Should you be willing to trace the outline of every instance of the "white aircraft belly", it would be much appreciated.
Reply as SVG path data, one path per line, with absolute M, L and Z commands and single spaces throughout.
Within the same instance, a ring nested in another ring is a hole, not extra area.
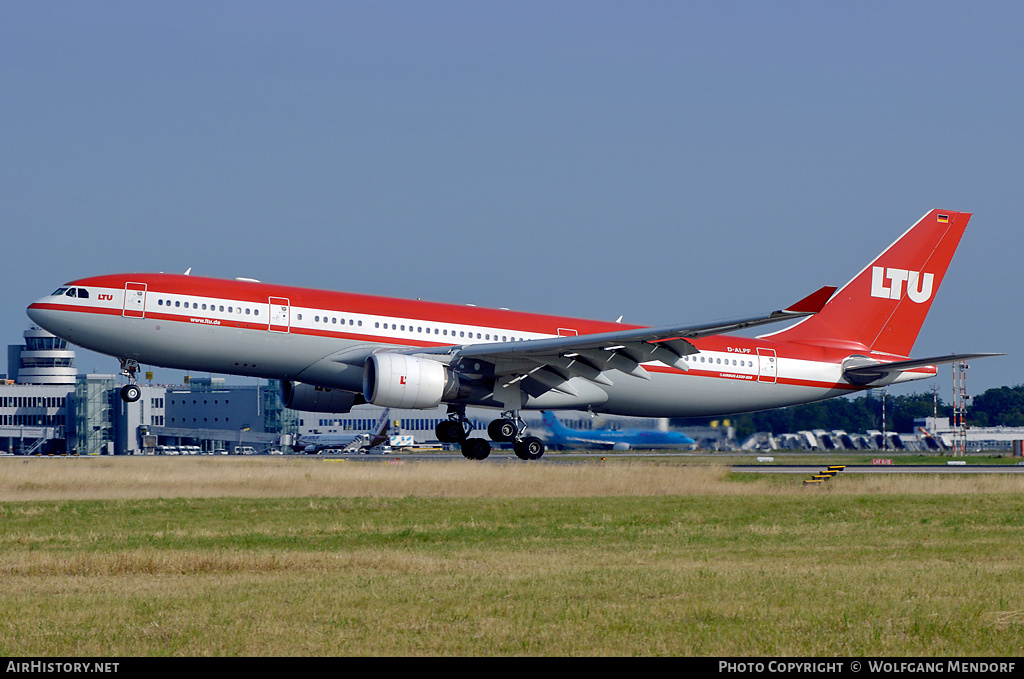
M 614 414 L 659 417 L 693 417 L 750 412 L 786 406 L 825 398 L 846 392 L 822 386 L 806 386 L 778 381 L 774 383 L 681 373 L 654 373 L 649 381 L 618 375 L 614 387 L 608 388 L 609 397 L 607 402 L 592 409 L 596 412 Z
M 202 325 L 146 319 L 134 319 L 104 316 L 73 312 L 53 312 L 66 315 L 67 337 L 74 344 L 105 354 L 135 359 L 144 364 L 178 369 L 250 375 L 276 379 L 294 378 L 304 370 L 326 356 L 335 353 L 345 341 L 270 332 L 260 329 Z

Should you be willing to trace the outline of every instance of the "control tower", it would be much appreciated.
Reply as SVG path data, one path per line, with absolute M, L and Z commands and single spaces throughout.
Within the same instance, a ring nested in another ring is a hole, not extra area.
M 25 342 L 24 346 L 8 345 L 8 376 L 20 384 L 57 385 L 74 386 L 77 372 L 74 366 L 75 351 L 69 349 L 66 341 L 42 329 L 32 327 L 24 332 Z

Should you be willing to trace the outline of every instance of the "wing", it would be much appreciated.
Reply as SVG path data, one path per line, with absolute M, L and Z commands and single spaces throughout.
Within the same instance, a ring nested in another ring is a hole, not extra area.
M 572 378 L 579 377 L 597 384 L 612 386 L 609 374 L 615 370 L 643 379 L 651 379 L 643 363 L 655 361 L 682 370 L 689 369 L 682 357 L 698 352 L 688 340 L 712 335 L 728 333 L 771 323 L 801 318 L 818 312 L 835 291 L 835 287 L 824 287 L 787 308 L 758 316 L 711 323 L 641 328 L 583 335 L 511 342 L 479 344 L 409 350 L 401 353 L 431 356 L 448 355 L 454 367 L 476 358 L 493 366 L 495 392 L 523 381 L 532 382 L 532 391 L 556 391 L 572 396 L 578 396 L 578 390 L 569 383 Z

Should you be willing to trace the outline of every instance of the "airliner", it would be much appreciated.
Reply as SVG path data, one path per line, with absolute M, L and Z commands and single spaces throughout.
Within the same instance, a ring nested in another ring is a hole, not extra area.
M 551 433 L 547 443 L 561 447 L 580 447 L 623 451 L 633 449 L 672 449 L 687 448 L 696 443 L 693 439 L 680 432 L 648 429 L 600 429 L 586 430 L 567 427 L 551 412 L 542 410 L 542 421 Z
M 467 459 L 485 459 L 491 443 L 473 433 L 466 406 L 493 408 L 501 413 L 486 429 L 492 441 L 510 442 L 521 459 L 540 459 L 545 449 L 541 439 L 527 435 L 521 409 L 577 409 L 600 413 L 653 417 L 715 416 L 763 410 L 822 400 L 876 387 L 935 376 L 938 364 L 997 354 L 959 354 L 911 359 L 911 350 L 971 214 L 932 209 L 839 290 L 827 286 L 782 310 L 733 320 L 652 327 L 442 303 L 289 287 L 246 279 L 224 280 L 184 274 L 140 273 L 102 275 L 71 281 L 27 307 L 34 323 L 73 344 L 119 358 L 126 381 L 120 396 L 130 402 L 142 394 L 136 383 L 141 364 L 281 380 L 285 405 L 298 410 L 343 413 L 362 402 L 390 408 L 431 409 L 445 403 L 448 415 L 435 429 L 440 442 L 459 444 Z M 755 337 L 736 336 L 736 331 L 787 321 L 791 324 L 779 331 Z
M 311 434 L 299 437 L 297 447 L 308 453 L 318 453 L 323 450 L 330 449 L 348 449 L 352 447 L 359 449 L 370 448 L 388 443 L 390 439 L 388 432 L 391 423 L 390 418 L 390 408 L 385 408 L 374 427 L 368 433 L 336 434 Z

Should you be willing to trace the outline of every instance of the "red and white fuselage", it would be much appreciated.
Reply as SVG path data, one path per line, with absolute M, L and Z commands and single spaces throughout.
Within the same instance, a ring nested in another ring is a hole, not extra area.
M 906 360 L 970 215 L 933 209 L 824 304 L 827 294 L 813 308 L 795 307 L 737 325 L 744 328 L 793 317 L 803 318 L 785 330 L 755 338 L 715 333 L 734 329 L 728 323 L 650 329 L 618 323 L 283 286 L 247 280 L 226 280 L 157 273 L 111 274 L 75 280 L 31 304 L 27 312 L 39 326 L 86 349 L 157 366 L 278 379 L 294 390 L 293 408 L 318 402 L 319 408 L 340 411 L 364 401 L 392 407 L 433 407 L 442 402 L 517 410 L 521 408 L 577 408 L 615 414 L 666 417 L 708 416 L 753 411 L 815 401 L 882 385 L 934 376 L 936 367 Z M 901 361 L 891 370 L 871 368 Z

